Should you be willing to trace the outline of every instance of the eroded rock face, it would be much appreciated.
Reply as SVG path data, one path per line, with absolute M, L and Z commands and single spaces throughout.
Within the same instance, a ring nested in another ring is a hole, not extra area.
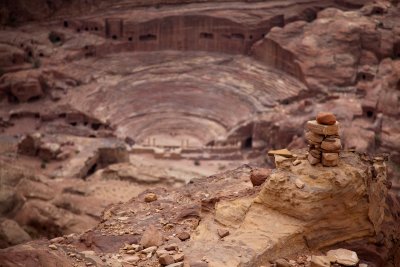
M 74 242 L 78 255 L 85 255 L 81 248 L 97 250 L 86 262 L 104 264 L 97 251 L 116 255 L 125 243 L 139 243 L 150 224 L 158 237 L 153 244 L 170 246 L 175 241 L 185 252 L 185 258 L 193 266 L 242 266 L 260 265 L 305 248 L 321 249 L 341 242 L 359 252 L 360 259 L 379 267 L 389 258 L 398 230 L 391 223 L 398 214 L 391 209 L 399 204 L 395 198 L 387 198 L 383 185 L 390 186 L 383 177 L 382 162 L 363 162 L 351 154 L 343 154 L 338 166 L 328 170 L 316 165 L 311 171 L 304 158 L 265 158 L 264 150 L 304 147 L 303 124 L 321 111 L 332 111 L 341 123 L 341 143 L 323 144 L 326 149 L 342 148 L 362 152 L 391 152 L 391 176 L 399 176 L 399 93 L 400 86 L 398 8 L 395 3 L 384 1 L 363 6 L 367 1 L 249 1 L 241 2 L 174 0 L 138 1 L 17 1 L 0 2 L 0 23 L 10 24 L 34 19 L 55 19 L 1 30 L 0 35 L 0 163 L 7 162 L 0 189 L 0 215 L 14 220 L 34 238 L 42 236 L 50 237 L 93 229 L 87 233 L 63 238 L 51 247 L 48 263 L 60 262 L 71 265 L 65 257 L 65 244 Z M 282 170 L 258 172 L 256 168 L 247 167 L 206 179 L 192 179 L 236 166 L 242 162 L 267 168 L 275 162 Z M 34 243 L 39 247 L 36 252 L 29 244 L 22 248 L 32 253 L 25 258 L 27 266 L 37 257 L 44 262 L 47 243 Z M 7 263 L 23 261 L 24 252 L 19 248 L 8 250 Z M 125 202 L 138 194 L 138 198 L 107 210 L 100 225 L 96 227 L 106 206 L 121 201 Z M 8 175 L 13 165 L 25 167 L 30 174 Z M 144 255 L 133 254 L 123 255 L 124 261 L 135 263 Z M 373 236 L 367 246 L 353 240 Z M 14 146 L 21 136 L 26 136 L 16 153 Z M 39 142 L 31 137 L 35 131 L 43 136 Z M 336 162 L 337 156 L 325 155 L 325 160 Z M 142 264 L 159 262 L 157 258 L 151 257 Z M 168 191 L 189 182 L 185 189 Z M 118 265 L 116 257 L 106 260 Z
M 43 91 L 42 86 L 40 82 L 38 72 L 19 72 L 15 74 L 10 74 L 4 75 L 1 79 L 0 84 L 0 91 L 7 93 L 18 101 L 21 102 L 28 102 L 26 101 L 37 99 L 43 96 Z
M 129 238 L 135 244 L 145 239 L 146 246 L 159 245 L 162 249 L 173 243 L 184 251 L 184 262 L 200 261 L 205 257 L 211 266 L 256 266 L 266 264 L 272 260 L 289 256 L 308 248 L 321 249 L 345 241 L 369 239 L 378 241 L 381 237 L 389 242 L 385 247 L 389 252 L 394 246 L 393 240 L 399 237 L 398 229 L 394 232 L 388 232 L 389 227 L 382 227 L 396 224 L 395 218 L 385 212 L 387 195 L 385 162 L 367 158 L 354 153 L 342 153 L 338 167 L 315 167 L 310 165 L 301 152 L 297 152 L 302 163 L 275 170 L 261 188 L 253 188 L 250 179 L 251 168 L 245 167 L 203 179 L 199 179 L 180 189 L 169 192 L 163 189 L 153 190 L 158 196 L 157 200 L 146 204 L 142 195 L 124 204 L 114 206 L 105 211 L 102 222 L 92 230 L 70 241 L 65 238 L 56 242 L 57 251 L 52 251 L 67 262 L 66 244 L 72 242 L 68 250 L 78 254 L 85 250 L 95 250 L 92 260 L 101 262 L 100 252 L 116 256 Z M 5 262 L 11 261 L 11 252 L 23 254 L 30 253 L 25 245 L 0 252 L 0 257 Z M 221 225 L 230 232 L 221 243 L 219 232 Z M 177 238 L 183 231 L 189 235 L 190 239 L 182 239 Z M 37 250 L 43 249 L 48 244 L 36 242 Z M 304 187 L 300 188 L 295 185 L 298 178 L 304 182 Z M 106 257 L 106 263 L 117 264 L 115 259 Z M 152 262 L 155 255 L 139 262 Z M 157 242 L 146 242 L 155 238 Z
M 266 36 L 265 40 L 256 45 L 253 49 L 255 56 L 274 66 L 292 74 L 299 78 L 304 80 L 311 86 L 321 89 L 325 86 L 333 90 L 339 86 L 350 86 L 355 84 L 359 70 L 360 62 L 367 61 L 371 56 L 378 58 L 392 57 L 396 39 L 385 37 L 397 31 L 395 27 L 386 28 L 377 26 L 376 22 L 382 20 L 381 16 L 366 17 L 362 12 L 344 12 L 337 9 L 329 8 L 318 13 L 317 19 L 311 23 L 301 21 L 289 24 L 283 28 L 275 28 Z M 392 8 L 389 12 L 394 16 L 398 12 L 396 8 Z M 389 21 L 392 16 L 389 16 L 382 21 Z
M 31 240 L 31 238 L 28 233 L 19 226 L 15 221 L 7 219 L 5 219 L 0 221 L 0 246 L 1 248 L 5 248 L 9 246 L 20 244 Z

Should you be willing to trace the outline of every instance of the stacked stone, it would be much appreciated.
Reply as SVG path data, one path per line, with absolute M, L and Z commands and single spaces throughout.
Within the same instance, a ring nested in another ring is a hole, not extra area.
M 332 167 L 338 165 L 339 155 L 341 148 L 341 143 L 339 133 L 339 124 L 336 120 L 335 114 L 330 113 L 322 112 L 317 115 L 316 120 L 312 120 L 307 122 L 306 126 L 307 130 L 305 136 L 309 144 L 309 149 L 308 160 L 310 164 L 314 165 L 321 162 L 323 166 Z

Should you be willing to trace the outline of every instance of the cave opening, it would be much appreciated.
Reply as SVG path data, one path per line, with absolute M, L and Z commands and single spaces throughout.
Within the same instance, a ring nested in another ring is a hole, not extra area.
M 63 24 L 65 28 L 68 28 L 69 26 L 69 22 L 68 21 L 64 21 Z
M 380 7 L 374 7 L 372 13 L 375 15 L 382 15 L 384 14 L 384 10 Z
M 247 137 L 249 138 L 246 138 L 244 142 L 243 141 L 243 145 L 242 148 L 245 149 L 251 149 L 252 147 L 253 141 L 252 137 Z
M 117 39 L 117 36 L 116 35 L 112 35 L 112 39 L 115 40 Z
M 304 13 L 305 19 L 307 22 L 311 22 L 315 20 L 317 17 L 317 13 L 312 9 L 307 9 L 303 11 Z
M 400 79 L 399 79 L 396 86 L 396 89 L 400 91 Z
M 156 40 L 157 38 L 157 36 L 153 34 L 147 34 L 145 35 L 140 35 L 139 38 L 140 41 L 147 41 Z
M 371 110 L 367 110 L 367 112 L 366 113 L 368 118 L 372 118 L 374 116 L 374 112 Z
M 374 75 L 370 73 L 366 72 L 359 72 L 357 75 L 357 81 L 370 81 L 374 80 Z
M 207 39 L 214 39 L 214 34 L 212 33 L 205 32 L 201 32 L 200 34 L 200 38 Z
M 32 102 L 37 101 L 42 97 L 40 96 L 34 96 L 30 97 L 27 101 L 28 102 Z
M 239 33 L 233 33 L 232 35 L 231 33 L 231 38 L 234 39 L 238 39 L 243 40 L 245 38 L 243 34 Z
M 85 177 L 85 178 L 90 176 L 90 175 L 94 174 L 97 169 L 97 163 L 96 163 L 94 164 L 93 164 L 87 172 L 86 176 Z
M 92 123 L 91 126 L 92 129 L 96 131 L 99 130 L 99 129 L 101 125 L 100 123 Z
M 55 44 L 60 42 L 61 40 L 60 36 L 56 33 L 54 32 L 50 32 L 48 38 L 49 39 L 51 43 Z

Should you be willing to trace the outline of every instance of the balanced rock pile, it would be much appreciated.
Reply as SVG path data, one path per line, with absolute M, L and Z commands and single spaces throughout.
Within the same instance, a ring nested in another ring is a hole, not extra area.
M 339 154 L 341 147 L 341 143 L 339 133 L 339 125 L 334 114 L 325 112 L 322 112 L 317 115 L 316 120 L 312 120 L 307 122 L 306 126 L 307 132 L 306 130 L 305 136 L 309 144 L 309 149 L 308 160 L 310 164 L 314 165 L 321 162 L 323 166 L 331 167 L 338 166 Z

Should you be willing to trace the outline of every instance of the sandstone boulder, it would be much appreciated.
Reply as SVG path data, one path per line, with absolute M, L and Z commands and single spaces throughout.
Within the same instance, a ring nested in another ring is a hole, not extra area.
M 5 219 L 0 221 L 0 248 L 3 248 L 23 243 L 31 240 L 31 237 L 27 234 L 25 230 L 24 230 L 19 226 L 17 222 L 7 219 Z
M 327 112 L 321 112 L 317 114 L 316 121 L 321 124 L 326 125 L 334 125 L 336 122 L 336 116 L 334 114 Z
M 173 257 L 170 255 L 166 254 L 159 256 L 159 263 L 164 266 L 167 265 L 173 264 L 175 262 Z
M 39 147 L 41 142 L 41 135 L 38 133 L 34 134 L 29 134 L 23 137 L 19 143 L 18 144 L 18 153 L 25 155 L 32 156 L 36 156 L 38 152 Z
M 19 206 L 21 201 L 19 201 L 19 199 L 13 187 L 5 185 L 1 185 L 0 188 L 0 215 L 4 215 L 11 212 L 14 208 Z
M 359 260 L 357 253 L 354 252 L 346 249 L 337 249 L 335 250 L 331 250 L 327 252 L 327 256 L 332 263 L 338 263 L 347 266 L 355 266 L 358 264 Z
M 342 148 L 341 144 L 341 140 L 338 138 L 336 138 L 332 140 L 324 140 L 321 144 L 321 148 L 328 151 L 338 151 Z
M 38 157 L 45 161 L 50 161 L 56 159 L 57 159 L 58 155 L 62 152 L 61 147 L 59 144 L 50 142 L 45 142 L 40 145 L 38 151 Z
M 251 170 L 251 174 L 250 179 L 254 187 L 255 186 L 259 186 L 265 182 L 265 181 L 271 173 L 272 171 L 271 169 L 261 168 L 255 168 Z
M 314 143 L 321 143 L 323 141 L 324 137 L 323 135 L 312 133 L 314 132 L 308 131 L 305 134 L 305 138 L 309 141 L 313 142 Z
M 182 241 L 188 240 L 190 238 L 190 234 L 187 232 L 186 231 L 178 233 L 177 237 Z
M 140 240 L 140 244 L 144 247 L 146 248 L 154 246 L 158 247 L 159 246 L 163 244 L 163 238 L 162 234 L 155 226 L 151 225 L 152 226 L 147 227 L 146 231 L 143 234 Z
M 14 97 L 17 101 L 21 102 L 25 102 L 39 98 L 43 96 L 44 94 L 40 80 L 40 73 L 33 71 L 32 72 L 28 71 L 23 71 L 25 72 L 20 72 L 7 74 L 1 77 L 0 84 L 0 91 L 4 91 Z
M 321 162 L 320 157 L 316 157 L 312 154 L 310 153 L 308 154 L 308 158 L 307 158 L 311 165 L 314 165 L 320 162 Z
M 311 258 L 310 267 L 330 267 L 331 265 L 328 257 L 324 256 L 312 256 Z
M 322 153 L 322 164 L 325 166 L 331 167 L 336 166 L 338 165 L 339 157 L 340 156 L 336 153 Z
M 150 202 L 156 201 L 157 199 L 157 195 L 153 193 L 149 193 L 144 196 L 144 201 L 149 203 Z
M 290 267 L 290 266 L 289 262 L 285 259 L 279 259 L 275 261 L 275 265 L 278 267 Z

